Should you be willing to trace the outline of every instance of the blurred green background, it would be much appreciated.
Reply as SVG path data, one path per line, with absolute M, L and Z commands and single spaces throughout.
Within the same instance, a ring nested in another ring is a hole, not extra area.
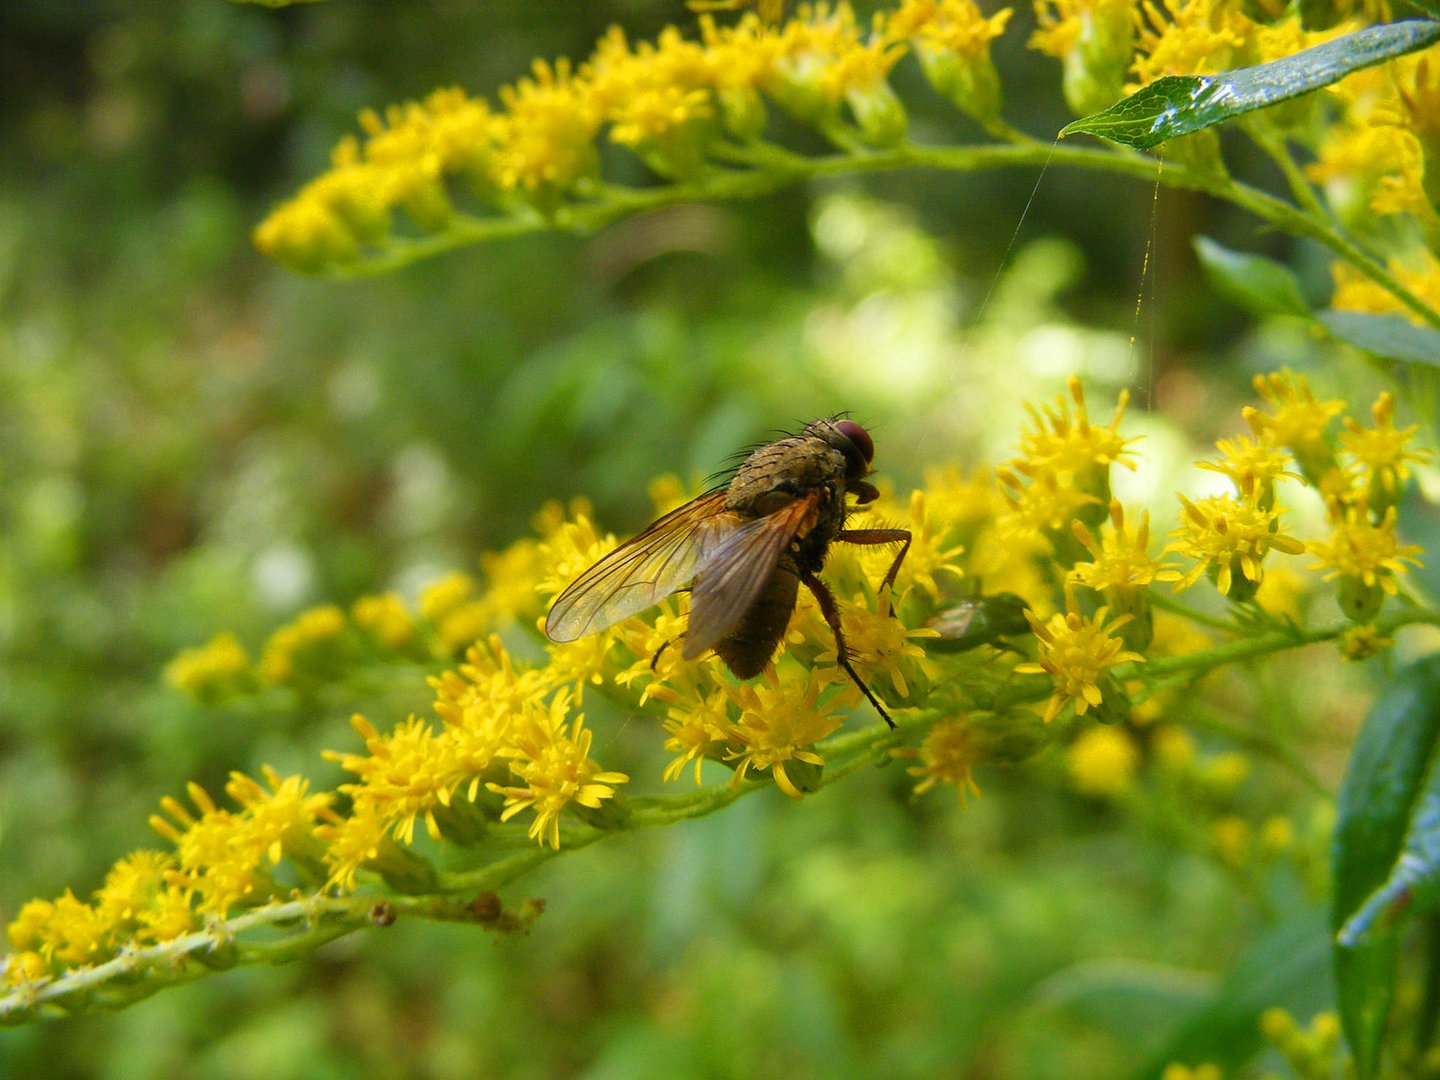
M 302 606 L 419 585 L 523 534 L 544 500 L 585 494 L 617 532 L 645 523 L 647 480 L 671 470 L 694 482 L 773 428 L 849 409 L 876 433 L 878 466 L 902 489 L 931 464 L 995 462 L 1016 440 L 1022 400 L 1051 400 L 1071 372 L 1085 377 L 1094 414 L 1107 419 L 1118 387 L 1135 387 L 1131 423 L 1152 463 L 1130 489 L 1162 512 L 1188 453 L 1235 426 L 1251 372 L 1305 360 L 1317 347 L 1286 327 L 1254 327 L 1207 292 L 1188 252 L 1192 231 L 1288 258 L 1321 290 L 1322 261 L 1198 199 L 1092 174 L 907 174 L 830 181 L 747 204 L 680 206 L 585 237 L 542 236 L 459 252 L 378 281 L 299 280 L 258 258 L 247 237 L 269 206 L 318 173 L 356 113 L 452 84 L 488 94 L 539 56 L 580 55 L 616 20 L 638 38 L 695 16 L 661 2 L 411 4 L 335 1 L 275 11 L 212 0 L 13 0 L 0 8 L 0 903 L 6 920 L 26 898 L 92 890 L 113 858 L 156 841 L 144 822 L 162 796 L 268 762 L 330 786 L 340 779 L 319 749 L 353 746 L 346 700 L 202 711 L 163 687 L 159 672 L 175 651 L 230 628 L 251 647 Z M 948 794 L 910 802 L 910 778 L 893 766 L 797 806 L 771 793 L 713 819 L 603 845 L 562 860 L 515 891 L 550 901 L 531 937 L 497 942 L 465 928 L 406 925 L 340 942 L 290 968 L 233 972 L 111 1015 L 0 1032 L 0 1074 L 9 1077 L 1104 1076 L 1144 1059 L 1172 1018 L 1076 1003 L 1065 983 L 1110 960 L 1172 966 L 1159 981 L 1180 1008 L 1236 957 L 1260 915 L 1211 863 L 1057 788 L 1055 765 L 979 777 L 987 794 L 960 813 Z M 1042 136 L 1063 125 L 1056 66 L 1023 50 L 1032 16 L 1022 8 L 997 50 L 1012 122 Z M 905 66 L 895 76 L 921 141 L 976 138 Z M 638 734 L 615 719 L 595 744 L 607 765 Z M 616 152 L 607 166 L 615 180 L 647 183 L 639 166 Z M 417 686 L 378 725 L 428 705 Z M 1136 317 L 1145 246 L 1155 275 Z

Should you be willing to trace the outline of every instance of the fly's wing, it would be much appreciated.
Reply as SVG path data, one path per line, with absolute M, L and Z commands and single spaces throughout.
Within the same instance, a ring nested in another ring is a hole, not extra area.
M 781 556 L 818 505 L 820 494 L 816 492 L 800 498 L 783 508 L 763 517 L 746 521 L 730 532 L 713 552 L 704 558 L 697 569 L 698 578 L 693 589 L 689 623 L 684 637 L 683 658 L 693 659 L 722 640 L 753 604 L 774 572 Z
M 724 490 L 708 492 L 666 515 L 595 563 L 558 596 L 548 614 L 544 631 L 551 640 L 564 643 L 601 630 L 658 603 L 693 579 L 701 562 L 742 520 L 723 510 Z

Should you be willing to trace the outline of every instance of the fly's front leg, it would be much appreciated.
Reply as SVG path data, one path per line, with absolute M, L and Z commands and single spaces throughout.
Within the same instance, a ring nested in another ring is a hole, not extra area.
M 896 725 L 882 704 L 863 681 L 850 663 L 848 648 L 845 641 L 837 604 L 829 589 L 810 570 L 802 569 L 800 579 L 816 598 L 824 618 L 835 637 L 837 650 L 837 662 L 875 708 L 890 728 L 894 729 Z
M 857 529 L 840 531 L 837 536 L 837 540 L 862 546 L 875 546 L 896 543 L 900 543 L 901 547 L 884 578 L 880 588 L 885 595 L 884 614 L 889 616 L 893 611 L 893 597 L 891 592 L 899 570 L 911 544 L 913 534 L 907 529 Z

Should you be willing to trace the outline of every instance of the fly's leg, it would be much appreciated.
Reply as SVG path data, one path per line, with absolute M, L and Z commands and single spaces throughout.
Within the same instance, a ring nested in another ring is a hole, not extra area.
M 902 545 L 881 584 L 880 590 L 885 596 L 883 615 L 892 615 L 892 589 L 900 568 L 912 541 L 912 535 L 908 529 L 858 529 L 840 531 L 836 537 L 837 540 L 862 546 L 873 546 L 897 543 Z
M 879 713 L 892 730 L 895 724 L 882 704 L 863 681 L 850 663 L 848 649 L 844 637 L 837 604 L 829 589 L 810 571 L 802 569 L 800 578 L 817 600 L 824 618 L 834 635 L 837 649 L 837 662 Z M 905 533 L 906 540 L 910 534 Z

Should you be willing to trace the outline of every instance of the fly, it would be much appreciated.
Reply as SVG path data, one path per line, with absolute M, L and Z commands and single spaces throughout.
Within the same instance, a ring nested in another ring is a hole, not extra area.
M 809 588 L 836 640 L 838 664 L 893 729 L 894 721 L 852 666 L 834 596 L 818 576 L 833 541 L 864 545 L 901 544 L 881 586 L 882 594 L 892 587 L 912 539 L 908 529 L 846 529 L 851 504 L 863 506 L 878 498 L 878 490 L 864 478 L 872 471 L 874 444 L 865 428 L 847 418 L 810 421 L 801 431 L 759 447 L 745 459 L 727 485 L 710 490 L 664 516 L 595 563 L 557 597 L 547 616 L 545 632 L 552 641 L 567 642 L 604 629 L 657 603 L 687 585 L 691 586 L 690 616 L 682 647 L 683 658 L 691 661 L 712 648 L 739 679 L 755 677 L 770 663 L 786 630 L 802 584 Z

